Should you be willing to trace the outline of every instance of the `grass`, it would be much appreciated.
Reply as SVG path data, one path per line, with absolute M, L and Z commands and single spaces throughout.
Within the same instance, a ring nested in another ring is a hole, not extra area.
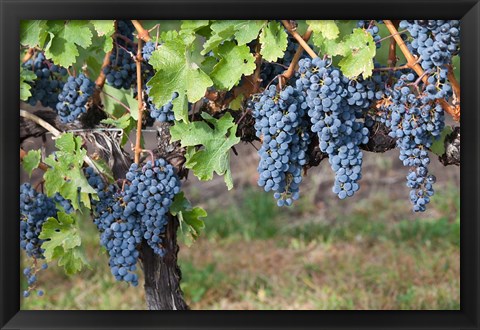
M 407 310 L 426 309 L 459 309 L 460 285 L 459 245 L 460 241 L 459 195 L 457 188 L 447 187 L 437 192 L 428 214 L 399 219 L 398 213 L 405 201 L 396 201 L 380 192 L 350 209 L 332 208 L 330 213 L 321 213 L 311 207 L 277 208 L 271 195 L 250 189 L 219 207 L 212 202 L 207 220 L 205 234 L 190 248 L 181 245 L 179 260 L 183 275 L 182 286 L 186 298 L 193 309 L 403 309 Z M 97 231 L 91 223 L 84 222 L 86 252 L 93 268 L 70 278 L 63 275 L 61 270 L 54 266 L 39 276 L 39 284 L 46 291 L 43 298 L 32 297 L 22 300 L 22 309 L 145 309 L 143 290 L 114 281 L 109 271 L 105 254 L 99 254 Z M 304 199 L 298 205 L 308 205 Z

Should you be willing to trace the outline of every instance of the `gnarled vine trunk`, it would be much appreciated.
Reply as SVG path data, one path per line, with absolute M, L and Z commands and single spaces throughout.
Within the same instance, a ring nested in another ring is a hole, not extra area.
M 177 257 L 179 249 L 177 243 L 176 236 L 178 225 L 178 219 L 171 215 L 165 232 L 164 245 L 166 253 L 164 257 L 155 254 L 148 244 L 144 241 L 141 248 L 141 256 L 145 280 L 145 292 L 147 307 L 151 310 L 185 310 L 189 309 L 183 297 L 183 293 L 180 287 L 181 275 L 181 271 L 177 263 Z

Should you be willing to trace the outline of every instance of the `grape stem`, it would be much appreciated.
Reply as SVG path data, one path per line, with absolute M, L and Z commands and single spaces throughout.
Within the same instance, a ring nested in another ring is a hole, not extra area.
M 289 66 L 287 70 L 282 74 L 282 78 L 283 82 L 284 83 L 294 75 L 295 71 L 298 66 L 298 63 L 304 50 L 303 46 L 300 43 Z M 310 38 L 313 31 L 309 28 L 307 30 L 302 37 L 302 41 L 308 42 Z
M 422 77 L 423 82 L 427 85 L 428 83 L 428 78 L 424 73 L 423 69 L 419 63 L 411 53 L 392 22 L 393 21 L 388 20 L 384 20 L 385 25 L 395 40 L 405 57 L 407 61 L 407 65 L 416 72 L 419 77 Z M 459 121 L 460 117 L 460 106 L 454 107 L 448 103 L 445 99 L 439 99 L 438 101 L 446 112 L 450 114 L 455 121 Z
M 31 59 L 33 56 L 35 52 L 35 49 L 33 48 L 28 48 L 28 49 L 25 54 L 23 58 L 22 59 L 22 63 L 24 63 Z
M 132 41 L 132 40 L 125 36 L 120 34 L 121 33 L 116 33 L 112 35 L 112 37 L 114 40 L 118 38 L 133 46 L 134 48 L 136 45 L 136 43 Z
M 454 67 L 450 64 L 447 65 L 448 70 L 447 77 L 450 82 L 452 85 L 453 91 L 455 96 L 457 100 L 460 100 L 460 86 L 458 81 L 455 76 L 453 68 Z
M 138 46 L 136 60 L 137 89 L 138 111 L 136 136 L 135 147 L 134 151 L 135 155 L 134 160 L 136 164 L 139 164 L 140 158 L 140 154 L 142 150 L 141 144 L 142 132 L 143 104 L 142 78 L 141 72 L 142 54 L 142 39 L 138 39 Z M 136 30 L 139 32 L 139 36 L 141 31 Z
M 147 149 L 143 149 L 140 151 L 148 153 L 150 155 L 151 159 L 152 167 L 155 163 L 155 158 L 153 153 L 152 150 Z
M 389 54 L 387 63 L 389 68 L 395 67 L 397 62 L 396 51 L 396 46 L 397 44 L 395 38 L 391 37 L 394 35 L 391 35 L 390 43 L 389 48 Z M 398 28 L 398 21 L 393 21 L 394 27 Z M 400 34 L 400 32 L 396 32 L 399 34 Z
M 319 57 L 318 56 L 312 49 L 308 44 L 292 27 L 289 21 L 287 20 L 281 20 L 282 23 L 288 31 L 297 41 L 302 48 L 313 58 Z
M 131 20 L 132 23 L 137 31 L 139 40 L 144 40 L 142 41 L 147 42 L 151 40 L 149 33 L 146 29 L 145 30 L 139 20 Z
M 101 103 L 100 94 L 102 90 L 106 80 L 106 76 L 104 72 L 104 68 L 106 68 L 110 63 L 110 59 L 111 51 L 110 51 L 105 54 L 99 74 L 95 81 L 95 89 L 92 98 L 94 103 L 98 105 Z

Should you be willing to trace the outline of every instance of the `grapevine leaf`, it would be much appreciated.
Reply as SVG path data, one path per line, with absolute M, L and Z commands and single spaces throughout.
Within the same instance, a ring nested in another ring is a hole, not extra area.
M 242 21 L 235 26 L 236 31 L 235 35 L 235 39 L 237 40 L 238 45 L 244 45 L 257 38 L 260 31 L 265 24 L 266 20 L 245 20 L 247 21 Z
M 170 208 L 170 212 L 173 216 L 177 216 L 178 218 L 182 235 L 180 237 L 189 248 L 193 243 L 198 238 L 205 226 L 204 221 L 200 219 L 207 217 L 207 212 L 203 208 L 199 207 L 193 208 L 189 200 L 185 197 L 183 192 L 176 195 Z
M 114 21 L 112 20 L 91 20 L 90 22 L 92 23 L 94 27 L 97 32 L 98 36 L 110 36 L 115 30 Z
M 218 20 L 213 22 L 210 27 L 212 30 L 212 34 L 210 38 L 205 42 L 203 46 L 203 50 L 201 51 L 201 55 L 206 55 L 210 51 L 215 49 L 223 42 L 230 39 L 234 36 L 238 22 L 234 20 Z
M 190 149 L 186 156 L 186 167 L 193 170 L 194 174 L 201 180 L 205 181 L 213 179 L 213 171 L 220 175 L 224 175 L 224 179 L 228 189 L 233 188 L 233 181 L 230 168 L 230 149 L 241 140 L 236 135 L 237 126 L 234 122 L 230 113 L 227 113 L 219 119 L 215 119 L 206 113 L 202 113 L 202 118 L 206 121 L 196 121 L 192 123 L 177 122 L 170 130 L 172 142 L 180 140 L 183 147 L 203 146 L 197 150 Z
M 60 21 L 48 21 L 50 39 L 45 49 L 45 54 L 47 58 L 52 59 L 54 63 L 65 67 L 68 67 L 76 62 L 76 59 L 79 55 L 79 51 L 77 45 L 85 49 L 91 45 L 93 34 L 87 21 L 72 20 L 68 21 L 58 20 Z
M 90 46 L 92 42 L 93 35 L 87 22 L 82 20 L 71 20 L 66 23 L 63 30 L 63 34 L 60 32 L 60 36 L 66 40 L 84 48 L 86 48 Z
M 210 27 L 212 31 L 212 34 L 204 44 L 201 53 L 203 56 L 212 50 L 216 50 L 223 42 L 236 38 L 238 45 L 244 45 L 256 38 L 266 22 L 265 20 L 219 20 L 212 23 Z
M 41 157 L 41 151 L 39 150 L 30 150 L 25 156 L 22 160 L 22 163 L 25 170 L 28 174 L 30 176 L 35 168 L 37 168 L 40 163 Z
M 20 66 L 20 98 L 22 101 L 26 101 L 32 95 L 30 91 L 31 87 L 32 86 L 26 82 L 32 82 L 37 78 L 35 73 L 30 70 L 26 70 L 23 66 Z
M 452 134 L 453 130 L 451 126 L 446 126 L 443 130 L 440 137 L 434 141 L 430 149 L 432 152 L 438 156 L 442 156 L 445 152 L 445 139 L 447 135 Z
M 113 39 L 109 36 L 104 36 L 100 37 L 96 35 L 93 35 L 91 45 L 85 49 L 81 47 L 77 48 L 79 55 L 77 58 L 75 63 L 73 64 L 77 72 L 83 71 L 87 72 L 88 76 L 93 77 L 97 77 L 100 73 L 102 62 L 106 52 L 110 51 L 113 46 Z
M 111 86 L 105 85 L 103 89 L 104 93 L 101 94 L 102 98 L 102 102 L 104 105 L 104 111 L 109 114 L 116 118 L 121 116 L 128 112 L 133 119 L 137 121 L 138 115 L 138 102 L 133 96 L 132 91 L 121 90 Z M 129 108 L 127 110 L 125 106 Z
M 58 219 L 51 217 L 46 220 L 42 227 L 42 230 L 39 236 L 40 239 L 45 240 L 42 245 L 47 262 L 50 262 L 54 259 L 58 259 L 58 265 L 63 266 L 67 275 L 71 275 L 81 270 L 83 266 L 88 264 L 81 249 L 81 238 L 79 234 L 79 229 L 72 215 L 67 214 L 63 212 L 58 212 Z
M 307 20 L 306 22 L 314 33 L 316 34 L 320 34 L 322 36 L 327 39 L 332 40 L 337 38 L 340 32 L 338 27 L 334 20 Z
M 245 98 L 244 94 L 239 94 L 236 98 L 229 103 L 229 108 L 233 110 L 239 110 L 242 108 L 242 104 L 243 104 Z
M 43 47 L 44 44 L 48 35 L 46 30 L 47 26 L 47 21 L 43 20 L 22 20 L 20 23 L 20 44 L 33 48 L 34 47 Z
M 202 62 L 201 65 L 201 69 L 206 73 L 209 75 L 210 75 L 213 70 L 215 66 L 218 62 L 218 60 L 216 57 L 212 56 L 206 56 Z
M 374 67 L 373 58 L 376 53 L 376 46 L 372 36 L 366 31 L 362 29 L 354 29 L 353 33 L 346 37 L 344 41 L 343 58 L 340 60 L 339 65 L 344 75 L 349 78 L 355 77 L 361 74 L 366 78 L 370 76 Z
M 49 40 L 49 47 L 45 49 L 45 54 L 47 58 L 52 59 L 54 63 L 61 66 L 68 67 L 76 62 L 76 58 L 79 54 L 78 50 L 74 43 L 70 42 L 63 38 L 58 36 L 56 36 Z
M 204 27 L 209 25 L 209 20 L 184 20 L 182 21 L 181 30 L 191 31 L 194 32 Z
M 193 103 L 201 99 L 205 94 L 206 89 L 214 84 L 209 76 L 199 68 L 197 64 L 191 60 L 190 45 L 183 42 L 186 40 L 178 38 L 174 40 L 164 42 L 153 54 L 149 62 L 154 68 L 157 71 L 155 75 L 148 83 L 151 88 L 149 95 L 153 100 L 154 104 L 159 108 L 172 100 L 172 95 L 176 92 L 180 95 L 172 101 L 176 120 L 181 120 L 188 122 L 188 101 Z
M 89 264 L 86 258 L 83 250 L 79 247 L 67 251 L 63 253 L 63 255 L 59 258 L 58 265 L 63 266 L 66 274 L 68 275 L 72 275 L 82 270 L 83 266 L 85 266 L 91 269 L 92 268 Z
M 238 46 L 233 42 L 226 42 L 218 48 L 218 55 L 221 59 L 215 66 L 210 75 L 217 87 L 221 89 L 229 90 L 239 82 L 242 75 L 250 75 L 255 69 L 255 59 L 251 53 L 249 47 L 245 45 Z
M 57 151 L 45 159 L 45 163 L 51 167 L 44 173 L 45 185 L 45 190 L 48 196 L 52 197 L 55 193 L 59 192 L 63 197 L 70 200 L 74 209 L 76 210 L 80 209 L 80 203 L 84 203 L 85 207 L 90 208 L 90 204 L 89 193 L 96 197 L 96 192 L 89 184 L 83 173 L 82 169 L 86 150 L 81 147 L 83 142 L 80 137 L 74 137 L 73 133 L 63 133 L 56 141 Z
M 132 117 L 128 114 L 125 115 L 117 119 L 109 118 L 102 120 L 101 123 L 105 124 L 112 125 L 118 128 L 123 129 L 127 128 L 130 124 L 131 118 Z
M 39 236 L 40 239 L 45 240 L 42 245 L 42 248 L 45 249 L 44 255 L 47 261 L 51 262 L 56 254 L 54 252 L 57 247 L 61 247 L 65 251 L 69 250 L 81 245 L 81 239 L 74 218 L 70 215 L 63 212 L 57 212 L 58 219 L 51 217 L 46 220 L 42 227 L 42 230 Z
M 287 39 L 287 35 L 282 26 L 279 22 L 271 21 L 263 28 L 260 37 L 261 49 L 260 53 L 266 61 L 275 61 L 283 56 L 288 44 Z

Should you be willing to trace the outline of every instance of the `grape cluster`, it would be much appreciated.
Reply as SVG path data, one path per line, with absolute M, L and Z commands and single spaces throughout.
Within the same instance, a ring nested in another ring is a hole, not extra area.
M 110 56 L 110 60 L 109 64 L 102 70 L 106 76 L 106 80 L 107 84 L 119 89 L 123 88 L 126 89 L 130 89 L 135 82 L 136 78 L 136 65 L 133 57 L 133 53 L 128 53 L 125 49 L 121 48 L 114 48 Z
M 441 67 L 451 62 L 451 57 L 459 53 L 460 35 L 460 21 L 456 20 L 402 20 L 398 26 L 402 29 L 407 29 L 413 39 L 410 46 L 414 54 L 421 58 L 421 65 L 424 70 L 431 70 L 437 67 Z
M 44 259 L 43 252 L 45 251 L 40 247 L 44 240 L 38 239 L 43 225 L 47 218 L 56 216 L 57 212 L 55 203 L 52 199 L 41 193 L 39 193 L 28 183 L 23 183 L 20 188 L 20 247 L 25 250 L 28 256 L 38 259 Z
M 359 146 L 368 142 L 368 130 L 361 121 L 357 120 L 362 114 L 361 109 L 365 106 L 364 102 L 369 95 L 373 97 L 373 92 L 364 91 L 362 84 L 353 84 L 337 69 L 332 67 L 328 61 L 315 58 L 313 60 L 307 59 L 300 60 L 296 88 L 306 95 L 303 107 L 308 108 L 308 115 L 310 119 L 312 132 L 318 134 L 320 150 L 328 155 L 331 167 L 335 173 L 335 180 L 333 191 L 342 199 L 353 195 L 359 188 L 357 181 L 361 178 L 361 170 L 363 154 Z
M 27 280 L 28 285 L 28 289 L 23 291 L 23 297 L 29 297 L 31 293 L 31 291 L 35 288 L 37 280 L 37 276 L 38 272 L 42 270 L 46 270 L 48 268 L 48 264 L 47 263 L 43 263 L 39 268 L 37 264 L 35 264 L 31 267 L 28 267 L 24 268 L 23 273 Z M 44 291 L 40 289 L 36 291 L 38 296 L 42 296 L 44 295 Z
M 254 105 L 255 128 L 257 137 L 262 138 L 262 146 L 258 152 L 260 159 L 258 168 L 259 176 L 258 185 L 264 187 L 265 191 L 275 191 L 274 196 L 277 200 L 278 206 L 291 205 L 293 201 L 299 199 L 299 186 L 302 180 L 302 167 L 307 163 L 307 150 L 310 143 L 310 135 L 308 127 L 308 123 L 305 119 L 305 109 L 300 105 L 304 97 L 290 85 L 283 90 L 278 92 L 273 84 L 261 94 Z
M 84 75 L 82 73 L 77 77 L 69 76 L 67 81 L 63 87 L 62 91 L 58 96 L 58 102 L 56 106 L 56 109 L 62 123 L 70 123 L 77 119 L 79 116 L 87 111 L 86 104 L 90 96 L 92 96 L 94 89 L 94 83 Z
M 117 32 L 121 35 L 129 39 L 129 40 L 133 40 L 133 33 L 135 32 L 135 28 L 131 20 L 117 20 Z M 119 38 L 117 38 L 116 42 L 121 45 L 125 47 L 126 43 L 123 39 Z
M 43 53 L 39 53 L 35 58 L 29 60 L 23 64 L 26 69 L 34 72 L 37 78 L 35 80 L 32 84 L 31 91 L 31 95 L 27 101 L 30 105 L 34 106 L 40 101 L 42 105 L 46 107 L 55 108 L 58 101 L 58 94 L 63 89 L 64 83 L 61 78 L 67 76 L 67 71 L 66 69 L 53 64 L 52 62 L 46 60 Z
M 158 159 L 153 164 L 149 160 L 144 166 L 140 167 L 136 164 L 132 164 L 126 178 L 131 184 L 126 186 L 123 200 L 126 204 L 125 211 L 125 215 L 131 215 L 137 213 L 141 220 L 143 231 L 143 236 L 155 253 L 162 256 L 165 254 L 161 244 L 162 240 L 161 236 L 164 232 L 168 219 L 167 214 L 175 196 L 180 190 L 180 181 L 175 173 L 173 166 L 169 164 L 163 159 Z
M 157 255 L 164 256 L 164 251 L 161 245 L 162 241 L 161 237 L 164 232 L 168 219 L 167 215 L 174 196 L 180 189 L 180 182 L 174 171 L 173 166 L 169 164 L 163 159 L 156 159 L 153 165 L 150 161 L 141 167 L 134 163 L 126 174 L 126 180 L 122 190 L 114 185 L 106 185 L 99 175 L 91 168 L 85 169 L 85 175 L 89 183 L 97 192 L 99 200 L 92 200 L 94 221 L 101 234 L 100 241 L 109 253 L 109 264 L 112 273 L 117 280 L 129 282 L 134 286 L 138 285 L 138 275 L 135 273 L 139 256 L 138 246 L 144 238 Z
M 31 291 L 35 286 L 38 271 L 48 268 L 45 262 L 39 269 L 36 259 L 44 259 L 44 251 L 41 247 L 43 240 L 39 238 L 43 225 L 48 218 L 57 216 L 56 202 L 60 203 L 68 213 L 74 211 L 69 201 L 65 199 L 58 194 L 52 199 L 43 194 L 38 192 L 28 183 L 23 183 L 20 188 L 20 247 L 26 252 L 27 256 L 34 259 L 34 266 L 23 269 L 23 273 L 27 280 L 29 288 L 23 292 L 23 297 L 28 297 Z M 38 289 L 37 294 L 43 296 L 43 291 Z
M 85 169 L 85 175 L 89 183 L 97 192 L 99 199 L 98 201 L 92 200 L 94 221 L 100 232 L 100 244 L 108 250 L 109 258 L 109 265 L 113 276 L 119 281 L 125 281 L 130 283 L 134 286 L 138 286 L 138 276 L 135 272 L 137 268 L 137 264 L 139 253 L 137 246 L 141 243 L 142 235 L 141 225 L 138 218 L 134 215 L 126 215 L 122 192 L 113 185 L 106 185 L 98 174 L 91 168 Z
M 175 92 L 173 93 L 171 101 L 159 108 L 157 108 L 153 102 L 153 99 L 149 95 L 151 88 L 150 86 L 147 86 L 145 91 L 147 95 L 147 105 L 150 111 L 149 112 L 151 118 L 156 120 L 160 122 L 173 122 L 175 119 L 172 101 L 177 98 L 179 94 Z
M 400 22 L 400 27 L 408 30 L 412 38 L 411 42 L 407 44 L 413 54 L 420 58 L 422 68 L 426 72 L 429 85 L 426 88 L 427 93 L 426 95 L 430 100 L 439 99 L 448 99 L 453 95 L 452 88 L 447 78 L 448 70 L 447 64 L 451 64 L 453 56 L 459 54 L 460 36 L 460 22 L 457 20 L 405 20 Z
M 428 165 L 430 161 L 428 150 L 432 145 L 435 139 L 439 137 L 444 127 L 444 111 L 440 104 L 436 103 L 428 96 L 428 92 L 419 93 L 413 83 L 416 78 L 412 72 L 401 76 L 391 89 L 387 89 L 386 93 L 392 102 L 384 107 L 385 112 L 382 120 L 390 130 L 389 135 L 396 139 L 397 147 L 400 151 L 400 159 L 406 167 L 410 168 L 407 177 L 407 186 L 411 189 L 410 196 L 414 211 L 425 211 L 425 205 L 429 203 L 430 198 L 433 194 L 433 176 L 428 176 Z

